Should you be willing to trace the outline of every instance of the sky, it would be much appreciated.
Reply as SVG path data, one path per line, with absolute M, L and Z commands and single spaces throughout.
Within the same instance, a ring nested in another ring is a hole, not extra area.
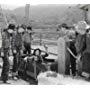
M 86 3 L 86 4 L 90 3 L 90 1 L 88 0 L 0 0 L 0 4 L 4 6 L 3 7 L 8 9 L 8 8 L 12 9 L 20 6 L 25 6 L 26 3 L 27 5 L 27 3 L 31 5 L 35 5 L 44 4 L 81 4 L 79 3 L 83 4 Z M 5 5 L 6 5 L 6 6 L 5 7 Z

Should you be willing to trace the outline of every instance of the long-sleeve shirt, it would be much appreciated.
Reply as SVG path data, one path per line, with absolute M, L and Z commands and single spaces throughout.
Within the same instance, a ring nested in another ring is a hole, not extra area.
M 31 34 L 30 34 L 26 32 L 25 33 L 22 38 L 24 44 L 25 43 L 31 43 Z
M 6 49 L 10 47 L 10 38 L 8 32 L 6 32 L 6 31 L 2 33 L 2 48 L 5 49 Z
M 76 39 L 76 43 L 75 44 L 77 53 L 80 54 L 78 53 L 83 53 L 86 48 L 86 34 L 84 35 L 78 35 Z
M 22 35 L 18 33 L 15 35 L 13 35 L 13 40 L 12 38 L 13 41 L 12 42 L 13 48 L 17 48 L 21 49 L 22 47 L 22 42 L 23 44 L 22 39 Z

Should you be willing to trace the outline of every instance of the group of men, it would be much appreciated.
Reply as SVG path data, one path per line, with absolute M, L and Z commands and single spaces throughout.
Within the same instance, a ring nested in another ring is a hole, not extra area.
M 60 28 L 63 30 L 60 30 L 64 32 L 62 39 L 63 37 L 64 39 L 64 40 L 69 42 L 69 45 L 66 46 L 70 49 L 67 50 L 69 51 L 68 53 L 70 54 L 70 58 L 66 60 L 66 69 L 65 73 L 66 75 L 70 75 L 70 73 L 74 76 L 76 76 L 77 75 L 86 77 L 89 81 L 90 79 L 90 26 L 84 21 L 79 21 L 74 27 L 74 31 L 73 29 L 71 33 L 71 30 L 67 30 L 67 27 L 65 25 Z M 71 67 L 71 72 L 70 70 Z M 65 32 L 66 30 L 66 34 Z
M 11 71 L 13 74 L 13 79 L 17 79 L 19 77 L 15 77 L 18 76 L 18 70 L 21 60 L 21 55 L 24 54 L 31 54 L 31 48 L 32 34 L 33 30 L 32 32 L 32 28 L 31 26 L 27 26 L 23 25 L 17 27 L 13 24 L 9 24 L 7 28 L 5 28 L 2 32 L 2 41 L 1 56 L 3 60 L 3 64 L 1 76 L 1 81 L 2 79 L 3 83 L 8 83 L 9 72 L 10 72 L 11 61 L 13 61 L 12 67 L 12 71 Z M 90 76 L 90 59 L 89 61 L 90 55 L 90 30 L 89 30 L 90 28 L 87 28 L 87 25 L 84 21 L 79 23 L 78 24 L 75 28 L 76 31 L 75 31 L 74 35 L 75 35 L 74 42 L 71 42 L 70 48 L 72 52 L 75 56 L 77 56 L 76 58 L 71 55 L 70 53 L 71 60 L 70 61 L 71 63 L 72 73 L 75 77 L 76 73 L 76 59 L 78 59 L 79 56 L 80 58 L 80 63 L 78 63 L 82 65 L 79 65 L 79 72 L 78 72 L 81 76 L 82 72 L 86 72 L 89 73 L 89 78 Z M 74 36 L 72 35 L 70 35 L 69 34 L 69 38 L 71 38 L 70 36 Z M 65 26 L 62 26 L 62 28 L 65 28 Z M 65 33 L 65 30 L 61 30 L 64 31 Z
M 2 32 L 2 42 L 1 55 L 3 62 L 2 72 L 1 75 L 1 79 L 3 82 L 4 83 L 8 83 L 8 79 L 10 70 L 10 65 L 13 58 L 12 71 L 11 71 L 13 74 L 13 79 L 17 79 L 19 77 L 15 77 L 18 76 L 18 69 L 20 64 L 21 56 L 23 53 L 26 54 L 30 54 L 31 52 L 31 42 L 32 36 L 31 38 L 32 31 L 32 27 L 30 26 L 20 25 L 22 26 L 17 26 L 17 27 L 13 24 L 9 24 L 7 28 L 5 28 Z

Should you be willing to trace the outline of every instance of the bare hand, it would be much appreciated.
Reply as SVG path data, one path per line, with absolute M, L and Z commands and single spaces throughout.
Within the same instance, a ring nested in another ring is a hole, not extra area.
M 34 60 L 37 61 L 38 60 L 36 55 L 35 57 L 34 55 Z
M 44 44 L 44 47 L 47 51 L 48 48 L 49 47 Z
M 76 62 L 80 61 L 81 55 L 79 55 L 75 58 L 77 59 Z
M 4 56 L 4 52 L 1 52 L 1 56 L 3 57 Z

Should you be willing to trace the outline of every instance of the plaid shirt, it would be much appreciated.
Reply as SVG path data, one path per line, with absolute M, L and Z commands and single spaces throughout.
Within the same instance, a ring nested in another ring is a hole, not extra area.
M 10 46 L 10 40 L 8 32 L 6 32 L 6 31 L 2 33 L 2 48 L 5 49 L 9 48 Z
M 32 39 L 30 34 L 26 32 L 25 32 L 23 36 L 22 37 L 23 43 L 31 43 L 31 39 Z
M 76 46 L 77 53 L 83 53 L 86 48 L 86 35 L 78 35 L 76 39 L 75 48 Z
M 14 33 L 12 40 L 12 48 L 16 48 L 17 50 L 17 48 L 21 49 L 22 47 L 22 35 L 18 33 L 15 35 Z
M 11 37 L 10 34 L 7 32 L 3 32 L 2 35 L 2 49 L 8 49 L 6 48 L 10 49 L 8 48 L 15 49 L 18 47 L 20 50 L 22 47 L 22 38 L 21 34 L 17 33 L 18 34 L 13 33 Z M 10 48 L 10 46 L 11 46 L 11 47 Z

